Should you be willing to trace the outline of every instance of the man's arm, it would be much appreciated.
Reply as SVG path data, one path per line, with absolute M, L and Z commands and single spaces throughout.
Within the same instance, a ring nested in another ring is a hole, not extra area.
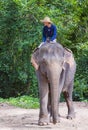
M 45 42 L 46 40 L 45 32 L 45 28 L 43 28 L 43 36 L 42 41 Z
M 51 40 L 52 42 L 55 38 L 56 40 L 57 32 L 56 26 L 54 26 L 54 33 L 52 37 L 51 36 Z

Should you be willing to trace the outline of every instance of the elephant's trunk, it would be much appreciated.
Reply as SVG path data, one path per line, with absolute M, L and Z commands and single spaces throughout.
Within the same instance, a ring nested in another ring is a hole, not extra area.
M 61 70 L 56 69 L 56 72 L 54 68 L 54 72 L 53 70 L 50 74 L 50 84 L 51 98 L 51 108 L 53 120 L 53 122 L 55 125 L 58 121 L 58 105 L 59 103 L 58 104 L 59 98 L 60 92 L 59 94 L 60 90 L 59 92 L 59 81 Z

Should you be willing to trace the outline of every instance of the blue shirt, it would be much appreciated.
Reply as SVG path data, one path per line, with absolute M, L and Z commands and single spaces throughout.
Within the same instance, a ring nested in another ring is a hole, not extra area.
M 48 38 L 51 40 L 49 41 L 54 41 L 52 40 L 56 39 L 57 34 L 57 30 L 55 25 L 51 24 L 51 27 L 44 26 L 43 31 L 43 41 L 44 43 L 47 39 Z

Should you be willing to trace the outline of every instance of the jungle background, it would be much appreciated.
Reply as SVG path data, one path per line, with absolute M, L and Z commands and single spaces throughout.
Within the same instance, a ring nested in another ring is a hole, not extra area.
M 72 50 L 77 64 L 77 69 L 75 77 L 74 89 L 73 94 L 73 99 L 76 101 L 88 101 L 88 0 L 0 0 L 0 97 L 2 98 L 19 97 L 24 95 L 31 96 L 34 98 L 38 98 L 38 85 L 36 76 L 35 71 L 30 62 L 31 55 L 34 49 L 39 45 L 42 40 L 42 30 L 43 26 L 40 21 L 41 18 L 42 20 L 45 16 L 49 16 L 57 27 L 58 34 L 57 39 L 57 41 L 61 43 L 63 46 L 67 47 Z

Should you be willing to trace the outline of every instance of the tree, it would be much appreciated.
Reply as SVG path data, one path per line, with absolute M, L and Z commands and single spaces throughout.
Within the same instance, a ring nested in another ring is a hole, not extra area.
M 57 0 L 53 1 L 49 0 L 48 1 L 42 0 L 5 0 L 1 0 L 0 3 L 0 57 L 0 95 L 1 97 L 5 97 L 16 96 L 24 94 L 29 94 L 29 93 L 34 96 L 38 96 L 37 82 L 34 69 L 31 65 L 30 60 L 31 55 L 34 49 L 39 45 L 42 40 L 42 24 L 40 23 L 40 19 L 44 18 L 45 16 L 49 16 L 52 20 L 54 24 L 56 24 L 58 32 L 58 35 L 57 40 L 63 45 L 71 49 L 73 52 L 75 56 L 77 63 L 77 71 L 75 83 L 75 95 L 78 91 L 78 89 L 80 85 L 81 77 L 83 80 L 84 85 L 86 89 L 87 90 L 83 90 L 82 92 L 86 91 L 83 97 L 88 94 L 88 88 L 87 77 L 87 73 L 86 73 L 88 69 L 87 66 L 88 48 L 87 44 L 88 34 L 88 10 L 87 12 L 88 1 L 86 0 Z M 84 63 L 85 61 L 85 66 L 81 63 Z

